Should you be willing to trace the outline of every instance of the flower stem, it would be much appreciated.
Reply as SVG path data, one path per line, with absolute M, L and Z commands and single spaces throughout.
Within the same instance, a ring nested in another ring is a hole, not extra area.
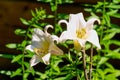
M 93 45 L 91 43 L 91 47 L 90 58 L 90 64 L 89 69 L 90 67 L 89 72 L 89 80 L 91 80 L 92 74 L 92 63 L 93 51 Z
M 83 55 L 83 60 L 84 72 L 85 80 L 88 80 L 88 77 L 86 69 L 86 58 L 85 53 L 86 55 L 85 48 L 81 51 L 83 52 L 82 57 Z
M 25 68 L 24 63 L 25 59 L 24 61 L 25 55 L 25 49 L 26 43 L 25 43 L 22 50 L 22 65 L 21 63 L 22 67 L 22 80 L 25 80 L 24 76 L 25 74 Z M 31 26 L 29 26 L 26 32 L 26 37 L 25 35 L 24 41 L 27 41 L 28 36 L 27 35 L 29 34 L 29 30 Z

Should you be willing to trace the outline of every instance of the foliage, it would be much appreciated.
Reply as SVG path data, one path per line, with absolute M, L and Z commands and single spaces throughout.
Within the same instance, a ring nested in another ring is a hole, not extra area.
M 40 21 L 45 20 L 50 18 L 54 19 L 54 26 L 55 30 L 51 33 L 57 35 L 63 31 L 65 31 L 57 24 L 57 20 L 64 19 L 68 19 L 68 14 L 62 13 L 63 14 L 57 13 L 58 5 L 58 4 L 61 5 L 65 3 L 69 3 L 69 4 L 74 1 L 70 0 L 38 0 L 38 2 L 49 3 L 54 14 L 47 14 L 47 13 L 44 9 L 40 8 L 41 9 L 37 8 L 36 9 L 31 11 L 32 17 L 29 21 L 23 18 L 20 18 L 21 22 L 29 28 L 25 29 L 16 29 L 14 33 L 19 36 L 24 36 L 24 40 L 20 43 L 11 43 L 6 45 L 6 47 L 18 50 L 22 53 L 17 55 L 0 54 L 0 57 L 8 58 L 12 59 L 10 63 L 17 63 L 21 66 L 14 71 L 8 70 L 9 71 L 4 70 L 0 70 L 0 74 L 2 74 L 7 75 L 11 77 L 11 79 L 18 76 L 23 77 L 23 80 L 29 80 L 29 77 L 32 76 L 34 80 L 85 80 L 83 65 L 82 56 L 82 52 L 78 52 L 71 48 L 72 43 L 73 42 L 69 41 L 64 42 L 66 43 L 56 44 L 65 49 L 64 51 L 64 55 L 60 56 L 52 56 L 50 61 L 50 65 L 47 66 L 41 63 L 40 64 L 44 66 L 40 66 L 39 65 L 39 69 L 35 67 L 30 68 L 30 65 L 28 60 L 32 57 L 34 53 L 29 51 L 30 50 L 25 50 L 26 45 L 30 44 L 31 42 L 31 38 L 33 31 L 34 28 L 38 28 L 43 30 L 43 29 L 48 23 L 42 22 Z M 120 8 L 120 0 L 113 0 L 105 1 L 105 0 L 102 2 L 98 2 L 98 3 L 94 5 L 88 4 L 82 4 L 83 7 L 84 5 L 84 10 L 90 13 L 92 17 L 93 16 L 97 17 L 101 20 L 101 24 L 99 25 L 94 26 L 98 33 L 100 38 L 100 42 L 102 49 L 97 51 L 94 47 L 93 53 L 96 54 L 93 56 L 92 65 L 93 66 L 92 71 L 92 80 L 118 80 L 118 77 L 120 77 L 120 70 L 115 68 L 111 63 L 110 60 L 116 59 L 119 60 L 120 58 L 120 42 L 115 36 L 119 34 L 120 34 L 120 26 L 116 24 L 112 23 L 112 18 L 120 18 L 120 12 L 119 14 Z M 88 71 L 89 69 L 90 60 L 90 55 L 86 54 L 86 60 L 87 62 L 86 67 Z M 86 50 L 89 54 L 90 48 L 90 44 L 86 44 Z M 38 70 L 42 67 L 43 69 L 44 70 L 40 71 Z M 111 46 L 116 46 L 116 48 L 115 49 Z

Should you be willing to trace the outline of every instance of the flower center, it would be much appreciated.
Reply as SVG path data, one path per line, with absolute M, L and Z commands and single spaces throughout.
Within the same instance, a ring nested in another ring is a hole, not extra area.
M 38 55 L 42 57 L 43 56 L 48 53 L 48 50 L 40 48 L 34 48 L 34 52 Z
M 43 56 L 48 53 L 50 43 L 47 41 L 43 41 L 41 46 L 40 47 L 42 48 L 34 48 L 34 51 L 37 55 L 42 56 Z
M 86 38 L 86 32 L 85 28 L 80 28 L 76 30 L 76 33 L 77 37 L 82 39 Z

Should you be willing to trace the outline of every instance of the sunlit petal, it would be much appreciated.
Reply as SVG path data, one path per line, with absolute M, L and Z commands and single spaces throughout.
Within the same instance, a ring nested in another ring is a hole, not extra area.
M 61 20 L 57 23 L 60 25 L 61 23 L 65 23 L 66 25 L 67 26 L 68 26 L 68 22 L 65 20 Z
M 62 33 L 60 37 L 59 42 L 63 42 L 67 40 L 67 39 L 72 40 L 76 37 L 75 36 L 72 32 L 66 31 L 62 32 Z
M 80 47 L 85 47 L 86 40 L 82 39 L 78 39 L 78 43 L 82 46 Z
M 79 27 L 81 28 L 86 26 L 86 22 L 82 13 L 78 13 L 77 16 L 79 20 L 78 19 L 79 23 Z
M 49 48 L 49 52 L 53 55 L 62 55 L 63 53 L 63 51 L 57 47 L 54 43 L 52 43 Z
M 30 65 L 31 67 L 36 65 L 37 64 L 41 61 L 40 57 L 36 55 L 34 55 L 30 61 Z
M 47 54 L 46 55 L 42 57 L 43 62 L 47 65 L 49 65 L 50 61 L 49 63 L 50 57 L 51 54 L 49 53 Z
M 33 52 L 34 47 L 30 45 L 28 45 L 28 47 L 27 45 L 25 49 L 28 50 L 32 51 Z
M 51 25 L 47 25 L 44 29 L 44 31 L 46 35 L 51 35 L 47 32 L 48 28 L 52 28 L 53 30 L 53 26 Z
M 88 36 L 87 41 L 91 42 L 91 43 L 100 49 L 101 49 L 99 42 L 98 36 L 96 31 L 94 30 L 90 30 L 89 33 L 89 38 Z
M 55 35 L 51 35 L 51 37 L 53 41 L 57 41 L 58 44 L 59 37 Z
M 100 20 L 96 18 L 92 18 L 88 20 L 86 24 L 86 29 L 89 30 L 93 29 L 93 25 L 96 20 L 100 25 Z

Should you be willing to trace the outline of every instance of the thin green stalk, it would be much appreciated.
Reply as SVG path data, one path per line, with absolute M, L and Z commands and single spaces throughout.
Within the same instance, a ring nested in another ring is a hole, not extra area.
M 86 56 L 85 47 L 82 51 L 83 53 L 82 54 L 83 58 L 83 62 L 84 72 L 85 80 L 88 80 L 88 77 L 86 67 Z
M 104 32 L 103 28 L 105 24 L 104 22 L 105 18 L 104 14 L 105 15 L 106 14 L 105 5 L 106 0 L 104 0 L 103 8 L 102 17 L 102 21 L 101 25 L 102 27 L 100 36 L 100 40 L 104 39 L 102 38 L 103 36 L 103 30 Z
M 26 44 L 25 44 L 22 51 L 22 73 L 23 77 L 22 75 L 22 80 L 25 80 L 24 76 L 25 72 L 24 62 L 25 54 L 25 48 Z M 27 29 L 26 34 L 24 40 L 26 41 L 28 37 L 27 36 L 29 32 L 29 30 L 31 26 L 29 26 L 28 31 Z
M 56 26 L 57 16 L 57 11 L 58 5 L 57 0 L 55 0 L 56 11 L 55 9 L 54 14 L 55 17 L 54 18 L 54 26 Z M 55 33 L 57 33 L 57 29 L 56 28 L 58 27 L 55 27 Z
M 93 45 L 91 43 L 91 47 L 90 58 L 90 64 L 89 69 L 90 67 L 89 72 L 89 80 L 92 80 L 92 63 L 93 51 Z

